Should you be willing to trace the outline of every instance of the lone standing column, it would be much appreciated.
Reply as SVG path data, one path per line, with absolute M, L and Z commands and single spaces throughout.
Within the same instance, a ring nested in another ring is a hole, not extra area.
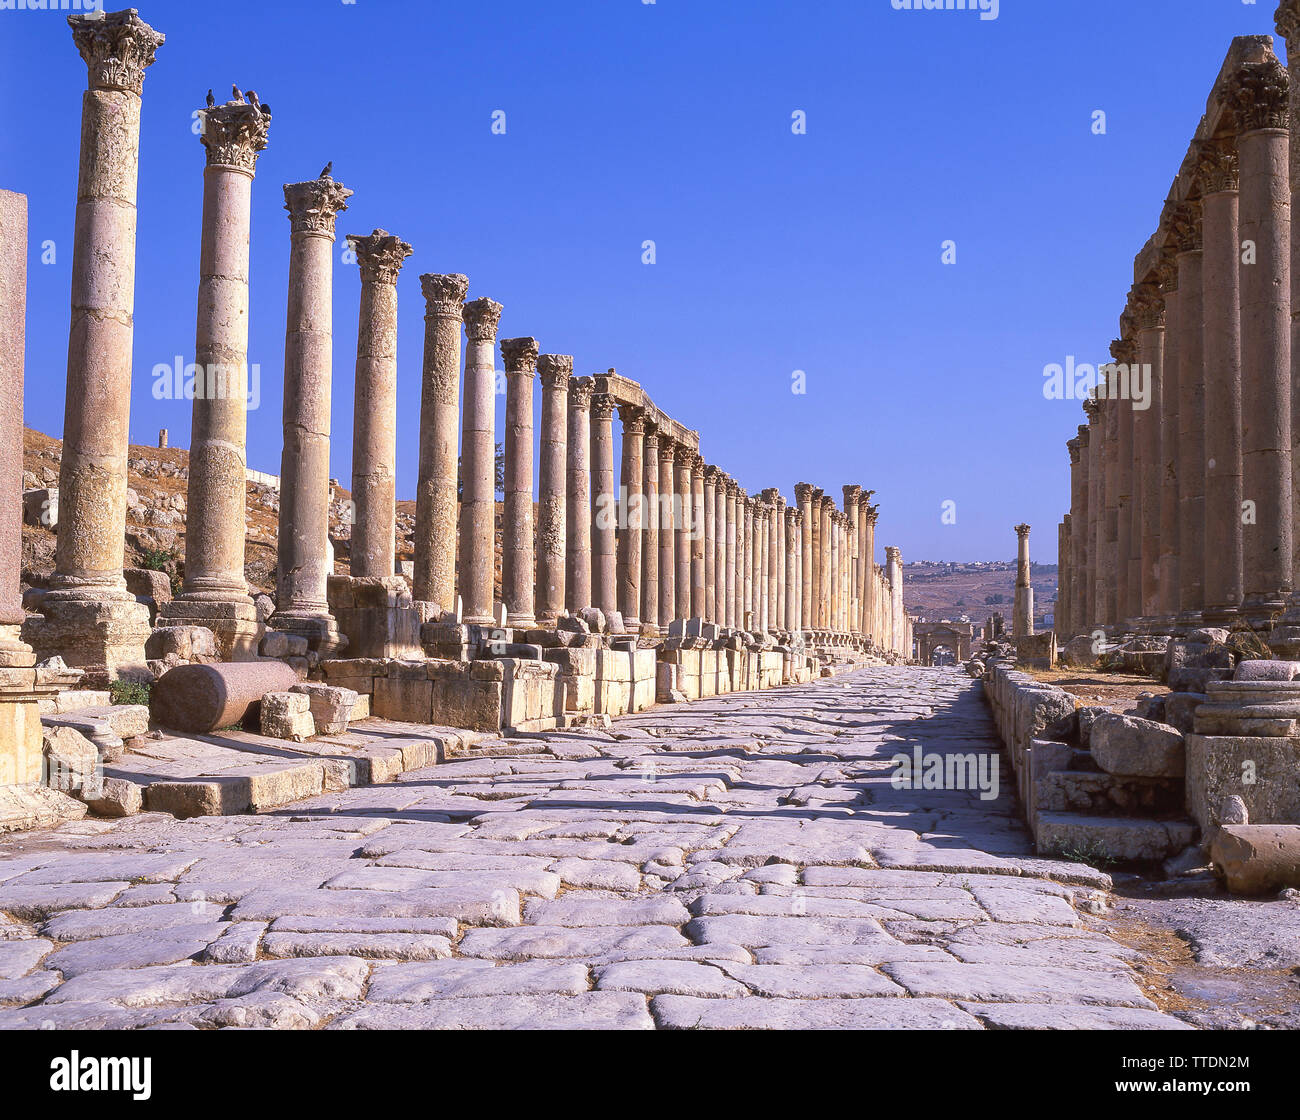
M 395 574 L 397 374 L 397 277 L 412 247 L 384 230 L 377 230 L 368 237 L 348 237 L 360 267 L 362 279 L 361 306 L 359 315 L 353 439 L 353 497 L 355 512 L 351 540 L 351 575 L 390 578 Z
M 1292 587 L 1292 536 L 1289 153 L 1287 72 L 1276 59 L 1242 65 L 1226 95 L 1237 119 L 1240 166 L 1240 241 L 1255 244 L 1254 263 L 1241 267 L 1241 325 L 1243 501 L 1251 504 L 1253 519 L 1243 514 L 1243 614 L 1256 629 L 1268 630 L 1285 606 Z
M 1204 294 L 1205 434 L 1205 596 L 1202 617 L 1206 626 L 1229 627 L 1239 615 L 1242 601 L 1243 534 L 1242 513 L 1242 419 L 1240 283 L 1238 164 L 1235 149 L 1203 142 L 1198 153 L 1197 173 L 1202 197 L 1203 225 L 1202 285 Z
M 144 665 L 144 644 L 150 629 L 147 609 L 127 591 L 123 577 L 136 249 L 136 207 L 141 98 L 144 76 L 164 38 L 130 10 L 106 14 L 101 11 L 67 17 L 75 43 L 88 68 L 88 88 L 82 102 L 81 148 L 72 269 L 71 303 L 56 565 L 50 591 L 42 603 L 44 622 L 29 629 L 39 657 L 59 654 L 71 666 L 102 667 L 113 677 L 117 666 Z
M 684 620 L 691 617 L 691 536 L 693 520 L 692 507 L 692 466 L 696 457 L 694 452 L 684 445 L 678 444 L 675 449 L 675 477 L 678 517 L 676 532 L 676 565 L 675 590 L 676 618 Z
M 278 546 L 277 608 L 270 626 L 307 637 L 311 649 L 324 654 L 343 648 L 344 640 L 327 608 L 328 540 L 330 492 L 329 462 L 332 360 L 332 273 L 336 218 L 353 192 L 326 175 L 316 180 L 284 185 L 284 196 L 292 227 L 284 381 L 283 441 Z
M 639 634 L 641 606 L 643 498 L 645 415 L 639 407 L 623 405 L 618 408 L 623 427 L 622 438 L 622 523 L 618 535 L 618 592 L 619 610 L 623 617 L 625 633 Z
M 640 616 L 642 631 L 650 635 L 659 633 L 659 545 L 661 513 L 659 497 L 659 430 L 657 424 L 647 421 L 643 450 L 642 602 Z
M 187 496 L 185 573 L 183 593 L 159 609 L 160 624 L 200 625 L 213 631 L 220 657 L 229 661 L 255 658 L 264 628 L 259 622 L 244 573 L 246 526 L 246 448 L 248 381 L 249 254 L 252 186 L 258 153 L 266 148 L 270 112 L 239 100 L 202 111 L 200 140 L 206 151 L 195 362 L 203 379 L 194 396 Z
M 660 623 L 665 630 L 676 615 L 677 596 L 676 585 L 677 553 L 675 508 L 675 444 L 665 436 L 661 436 L 658 452 L 660 528 L 659 543 L 659 605 Z
M 420 278 L 426 305 L 420 416 L 413 577 L 413 599 L 434 604 L 445 614 L 455 611 L 457 590 L 456 573 L 458 522 L 458 440 L 462 423 L 460 405 L 461 343 L 468 278 L 460 274 L 424 274 Z M 469 421 L 471 384 L 467 362 L 465 423 Z M 460 594 L 465 605 L 465 555 L 461 553 Z M 481 394 L 484 388 L 475 380 L 472 387 Z M 487 615 L 491 614 L 491 593 L 489 589 Z M 491 363 L 491 346 L 487 356 Z
M 594 605 L 607 615 L 617 611 L 616 540 L 617 506 L 616 502 L 612 422 L 616 403 L 608 394 L 598 393 L 593 396 L 591 408 L 592 512 Z
M 462 449 L 462 498 L 460 512 L 459 552 L 460 556 L 459 582 L 464 624 L 490 627 L 494 622 L 495 554 L 495 347 L 502 305 L 485 297 L 464 304 L 463 317 L 468 343 L 465 356 Z
M 554 628 L 565 605 L 567 446 L 568 398 L 574 359 L 570 355 L 542 354 L 538 360 L 542 392 L 539 468 L 539 486 L 540 498 L 537 529 L 536 592 L 538 621 L 543 627 Z
M 1179 431 L 1179 605 L 1178 628 L 1185 632 L 1201 627 L 1205 598 L 1206 538 L 1205 507 L 1206 453 L 1205 438 L 1205 401 L 1207 389 L 1204 364 L 1204 321 L 1202 225 L 1202 202 L 1198 199 L 1182 205 L 1174 221 L 1179 275 L 1178 355 Z
M 568 395 L 567 501 L 566 506 L 567 546 L 566 603 L 568 610 L 575 612 L 593 605 L 591 537 L 592 516 L 590 493 L 591 472 L 590 455 L 591 423 L 590 410 L 594 386 L 593 378 L 579 377 L 571 380 Z
M 505 479 L 502 564 L 502 600 L 506 607 L 508 627 L 524 630 L 535 628 L 535 564 L 533 498 L 534 426 L 534 386 L 538 357 L 538 342 L 533 337 L 500 340 L 507 386 L 504 452 Z
M 1018 555 L 1013 614 L 1013 636 L 1017 638 L 1034 635 L 1034 608 L 1029 549 L 1030 525 L 1021 523 L 1015 527 L 1018 538 Z
M 901 550 L 895 546 L 887 546 L 886 550 L 888 583 L 890 595 L 890 637 L 889 648 L 897 654 L 903 655 L 905 651 L 905 614 L 903 606 Z

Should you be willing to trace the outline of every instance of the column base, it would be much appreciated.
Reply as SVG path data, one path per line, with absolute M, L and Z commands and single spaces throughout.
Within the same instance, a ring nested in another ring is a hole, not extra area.
M 1205 624 L 1201 610 L 1190 609 L 1181 612 L 1176 618 L 1174 626 L 1174 636 L 1183 637 L 1195 631 L 1204 629 Z
M 328 578 L 327 591 L 329 606 L 340 630 L 346 637 L 348 655 L 354 658 L 397 659 L 424 658 L 421 627 L 434 614 L 441 618 L 441 609 L 424 601 L 414 601 L 404 577 L 358 577 L 333 575 Z
M 1230 629 L 1240 618 L 1240 611 L 1239 606 L 1235 605 L 1225 605 L 1207 606 L 1201 610 L 1202 625 L 1207 628 L 1215 628 Z
M 120 678 L 153 679 L 146 666 L 145 644 L 151 633 L 149 608 L 133 599 L 103 599 L 99 600 L 57 599 L 47 596 L 41 603 L 42 615 L 23 624 L 22 637 L 34 650 L 38 660 L 59 655 L 67 665 L 86 670 L 88 686 Z
M 327 613 L 299 611 L 277 612 L 269 620 L 268 628 L 305 637 L 308 641 L 309 651 L 317 653 L 322 659 L 337 656 L 347 645 L 347 638 L 340 632 L 336 620 Z
M 229 601 L 213 600 L 190 600 L 183 596 L 164 604 L 158 611 L 157 626 L 201 626 L 213 631 L 217 652 L 223 661 L 249 661 L 258 659 L 260 643 L 267 627 L 258 619 L 256 607 L 251 599 Z
M 1288 601 L 1286 611 L 1269 635 L 1267 643 L 1280 660 L 1300 660 L 1300 597 L 1293 594 Z
M 1263 594 L 1259 595 L 1247 595 L 1240 609 L 1240 617 L 1250 624 L 1251 628 L 1259 632 L 1269 633 L 1279 622 L 1287 607 L 1287 600 L 1277 594 Z

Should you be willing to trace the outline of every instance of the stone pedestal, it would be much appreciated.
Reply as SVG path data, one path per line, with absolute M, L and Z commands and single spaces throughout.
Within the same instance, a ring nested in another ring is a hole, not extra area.
M 412 589 L 415 600 L 433 603 L 446 614 L 455 611 L 457 594 L 456 571 L 458 532 L 458 439 L 460 432 L 460 380 L 461 336 L 468 279 L 462 274 L 425 274 L 420 277 L 426 308 L 421 394 Z M 481 395 L 486 391 L 490 401 L 495 385 L 481 385 L 482 371 L 476 368 L 473 388 Z M 493 366 L 494 325 L 486 358 Z M 470 407 L 469 364 L 467 360 L 466 412 Z M 491 588 L 488 589 L 487 615 L 491 613 Z M 487 436 L 494 455 L 490 422 Z M 476 427 L 475 440 L 482 438 Z
M 331 571 L 328 536 L 330 489 L 329 465 L 332 361 L 332 269 L 336 219 L 352 192 L 326 175 L 319 179 L 284 186 L 285 206 L 291 220 L 291 247 L 285 355 L 283 433 L 278 545 L 277 608 L 270 626 L 306 637 L 312 650 L 326 655 L 342 648 L 342 639 L 327 607 L 327 578 Z
M 406 580 L 400 576 L 374 577 L 329 576 L 327 590 L 328 604 L 340 631 L 346 636 L 348 657 L 353 658 L 423 658 L 422 627 L 426 621 L 438 621 L 427 617 L 429 604 L 415 601 Z

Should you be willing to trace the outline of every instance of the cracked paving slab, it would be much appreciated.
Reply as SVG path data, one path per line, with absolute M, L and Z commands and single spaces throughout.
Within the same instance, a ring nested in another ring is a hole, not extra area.
M 1107 876 L 1085 865 L 1036 858 L 1004 772 L 995 800 L 973 791 L 894 789 L 891 758 L 916 745 L 936 753 L 982 752 L 1003 767 L 979 684 L 956 672 L 877 667 L 807 685 L 654 709 L 617 720 L 611 728 L 482 740 L 436 767 L 404 773 L 391 784 L 326 793 L 265 814 L 178 821 L 161 814 L 84 822 L 0 840 L 0 1028 L 563 1029 L 1186 1029 L 1186 1023 L 1156 1006 L 1141 985 L 1133 950 L 1110 936 L 1081 903 L 1111 886 Z

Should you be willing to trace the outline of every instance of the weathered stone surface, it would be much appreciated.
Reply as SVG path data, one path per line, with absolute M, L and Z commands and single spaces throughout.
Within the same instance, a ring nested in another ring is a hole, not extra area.
M 293 691 L 280 692 L 268 692 L 262 698 L 260 704 L 260 726 L 263 735 L 297 742 L 303 742 L 313 737 L 318 730 L 312 713 L 309 696 Z
M 317 735 L 337 734 L 346 731 L 359 695 L 354 690 L 316 683 L 300 683 L 292 687 L 291 692 L 307 695 Z
M 151 701 L 153 716 L 163 726 L 180 731 L 203 733 L 232 725 L 246 718 L 250 708 L 268 692 L 287 691 L 297 683 L 297 675 L 291 667 L 278 660 L 224 664 L 190 664 L 176 666 L 163 675 L 154 686 Z
M 1230 890 L 1236 893 L 1255 895 L 1274 892 L 1285 887 L 1300 887 L 1300 825 L 1239 824 L 1225 825 L 1217 830 L 1211 845 L 1210 853 L 1215 867 L 1223 876 Z
M 1092 754 L 1098 765 L 1109 773 L 1125 776 L 1178 777 L 1184 773 L 1184 739 L 1182 733 L 1169 726 L 1131 716 L 1113 714 L 1099 718 L 1093 725 L 1090 740 Z

